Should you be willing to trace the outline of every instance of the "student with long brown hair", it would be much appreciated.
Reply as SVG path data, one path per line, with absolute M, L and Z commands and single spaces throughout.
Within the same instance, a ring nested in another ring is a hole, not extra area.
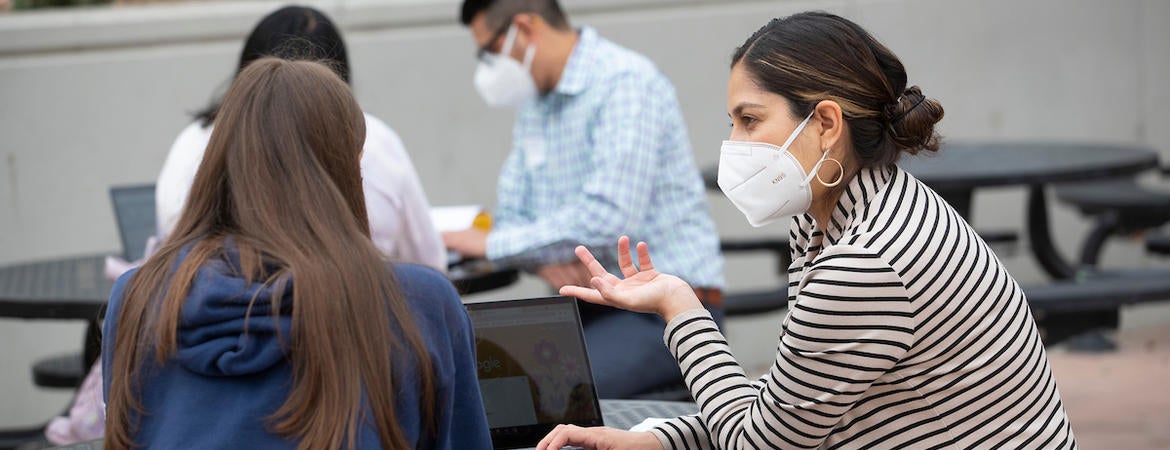
M 364 196 L 372 241 L 383 254 L 394 261 L 422 264 L 444 271 L 447 267 L 447 251 L 430 218 L 430 206 L 409 152 L 399 135 L 386 123 L 368 112 L 364 115 L 366 135 L 361 160 Z M 352 85 L 353 73 L 346 45 L 339 28 L 323 11 L 307 6 L 289 5 L 270 13 L 258 22 L 245 40 L 236 65 L 235 74 L 254 61 L 265 56 L 280 56 L 287 53 L 328 62 L 341 79 Z M 171 234 L 176 226 L 214 128 L 222 100 L 217 99 L 196 114 L 195 121 L 181 131 L 170 148 L 156 182 L 157 237 L 161 241 Z
M 488 449 L 490 440 L 477 383 L 472 328 L 458 296 L 446 278 L 433 269 L 407 264 L 388 265 L 370 239 L 359 165 L 365 133 L 363 115 L 345 82 L 320 63 L 264 58 L 243 68 L 224 97 L 207 150 L 176 228 L 162 248 L 140 268 L 118 279 L 108 306 L 102 360 L 108 414 L 106 448 L 389 448 Z

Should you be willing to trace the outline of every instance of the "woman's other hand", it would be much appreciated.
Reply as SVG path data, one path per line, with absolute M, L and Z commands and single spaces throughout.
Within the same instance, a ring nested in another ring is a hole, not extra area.
M 668 322 L 681 312 L 691 309 L 702 307 L 692 288 L 683 280 L 675 276 L 661 273 L 655 270 L 650 257 L 648 246 L 644 241 L 637 244 L 638 265 L 634 265 L 628 236 L 619 238 L 618 247 L 619 266 L 624 279 L 609 273 L 584 246 L 576 247 L 575 253 L 592 275 L 590 282 L 592 288 L 573 286 L 564 286 L 559 291 L 561 295 L 576 297 L 588 302 L 638 312 L 659 314 Z
M 585 448 L 589 450 L 663 450 L 662 445 L 654 435 L 649 432 L 633 432 L 604 427 L 598 427 L 584 428 L 572 425 L 558 425 L 536 446 L 537 450 L 558 450 L 566 446 L 576 446 Z
M 562 287 L 567 286 L 589 286 L 592 275 L 583 263 L 577 261 L 573 261 L 569 263 L 544 266 L 536 270 L 536 274 L 554 289 L 558 290 Z
M 486 246 L 488 231 L 477 228 L 471 228 L 463 231 L 442 232 L 441 236 L 447 249 L 458 253 L 466 258 L 484 258 L 486 255 Z

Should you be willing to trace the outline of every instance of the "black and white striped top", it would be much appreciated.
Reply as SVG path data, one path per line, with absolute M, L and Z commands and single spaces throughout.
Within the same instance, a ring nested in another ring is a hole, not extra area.
M 790 311 L 781 328 L 776 359 L 768 374 L 754 382 L 748 379 L 706 310 L 698 309 L 678 315 L 666 328 L 665 339 L 701 409 L 700 415 L 677 418 L 653 430 L 666 449 L 873 448 L 980 448 L 1075 449 L 1076 444 L 1037 330 L 1020 287 L 970 226 L 936 193 L 898 167 L 862 170 L 843 193 L 825 233 L 820 232 L 810 216 L 795 218 L 792 230 L 793 263 L 790 269 Z

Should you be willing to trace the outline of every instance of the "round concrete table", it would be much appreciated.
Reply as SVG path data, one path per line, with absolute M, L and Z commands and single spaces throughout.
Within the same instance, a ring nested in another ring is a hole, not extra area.
M 88 323 L 82 349 L 83 367 L 88 367 L 100 354 L 101 322 L 113 283 L 104 276 L 105 255 L 86 255 L 12 265 L 0 267 L 0 317 L 27 319 L 83 320 Z M 498 268 L 485 261 L 468 261 L 451 267 L 448 276 L 462 295 L 504 287 L 517 281 L 519 276 L 516 270 Z
M 1028 186 L 1027 219 L 1031 250 L 1041 267 L 1054 279 L 1069 279 L 1075 277 L 1077 271 L 1056 249 L 1050 230 L 1046 189 L 1052 183 L 1069 183 L 1132 175 L 1158 166 L 1158 155 L 1153 149 L 1129 145 L 1039 142 L 960 142 L 947 144 L 936 154 L 905 157 L 899 165 L 938 192 L 961 214 L 969 219 L 973 193 L 976 188 L 1003 186 Z
M 97 320 L 103 311 L 109 296 L 113 283 L 104 277 L 104 255 L 86 255 L 12 265 L 0 267 L 0 317 L 31 319 L 64 319 Z M 504 287 L 513 283 L 518 279 L 518 271 L 511 269 L 503 269 L 482 261 L 469 261 L 451 267 L 449 277 L 463 295 Z

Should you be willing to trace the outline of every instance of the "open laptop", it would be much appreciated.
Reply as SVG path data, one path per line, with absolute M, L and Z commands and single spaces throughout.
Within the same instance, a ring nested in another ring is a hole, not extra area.
M 558 424 L 573 424 L 585 427 L 603 425 L 602 414 L 588 359 L 581 322 L 575 299 L 567 296 L 466 304 L 475 331 L 479 382 L 494 449 L 515 449 L 532 448 Z
M 123 248 L 122 258 L 126 261 L 131 262 L 141 259 L 144 255 L 148 239 L 156 234 L 157 230 L 156 219 L 155 184 L 112 187 L 110 193 L 112 203 Z

